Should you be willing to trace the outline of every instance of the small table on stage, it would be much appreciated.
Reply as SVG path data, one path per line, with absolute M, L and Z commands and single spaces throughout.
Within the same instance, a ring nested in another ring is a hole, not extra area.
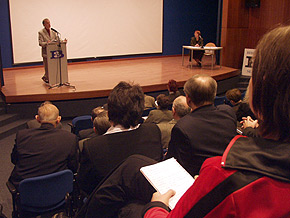
M 222 47 L 202 47 L 188 46 L 184 46 L 186 45 L 182 46 L 182 67 L 184 64 L 184 49 L 186 49 L 190 50 L 191 54 L 191 57 L 193 57 L 193 50 L 211 50 L 215 51 L 217 50 L 221 50 L 224 48 Z M 213 69 L 213 55 L 212 58 L 211 69 Z M 220 66 L 221 68 L 221 63 L 222 63 L 221 59 L 221 55 L 220 58 Z M 192 69 L 192 61 L 190 64 L 190 65 Z

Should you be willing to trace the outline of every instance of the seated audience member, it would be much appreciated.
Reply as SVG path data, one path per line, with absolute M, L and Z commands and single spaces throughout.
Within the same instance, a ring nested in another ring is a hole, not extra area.
M 169 80 L 168 85 L 167 83 L 167 88 L 169 93 L 168 97 L 169 97 L 170 104 L 172 104 L 175 98 L 176 98 L 182 94 L 179 92 L 177 82 L 174 80 Z
M 173 128 L 171 134 L 171 139 L 168 148 L 167 158 L 175 157 L 181 165 L 193 176 L 199 173 L 199 170 L 202 164 L 207 158 L 220 155 L 222 154 L 230 141 L 236 134 L 236 129 L 237 123 L 235 114 L 231 107 L 225 104 L 215 107 L 214 104 L 217 88 L 217 83 L 213 78 L 207 75 L 195 75 L 186 82 L 184 86 L 184 91 L 186 95 L 187 103 L 192 109 L 191 113 L 181 118 Z
M 26 128 L 30 129 L 31 128 L 38 128 L 42 125 L 35 119 L 27 121 L 26 126 Z M 62 128 L 62 124 L 63 123 L 59 122 L 56 127 L 56 128 L 60 129 Z M 49 101 L 46 101 L 42 104 L 53 104 Z
M 103 116 L 99 117 L 99 116 L 95 118 L 93 123 L 94 127 L 94 130 L 97 135 L 102 135 L 106 133 L 107 131 L 111 126 L 111 124 L 107 115 L 105 116 Z
M 236 88 L 229 90 L 226 92 L 226 97 L 230 102 L 233 106 L 234 111 L 237 112 L 238 109 L 242 101 L 242 95 L 240 90 Z
M 144 103 L 145 107 L 144 110 L 146 110 L 152 108 L 156 108 L 155 98 L 151 96 L 144 94 L 144 98 L 145 102 Z
M 247 117 L 249 116 L 255 120 L 256 118 L 249 105 L 249 100 L 248 87 L 244 97 L 243 101 L 241 102 L 239 107 L 237 111 L 236 110 L 237 121 L 240 122 L 243 120 L 243 117 Z
M 77 152 L 77 148 L 78 144 L 77 137 L 73 134 L 67 131 L 55 128 L 61 119 L 58 108 L 50 103 L 43 103 L 38 109 L 38 115 L 35 116 L 37 121 L 41 123 L 41 127 L 37 128 L 21 130 L 17 133 L 14 147 L 11 156 L 11 162 L 15 165 L 10 177 L 8 180 L 18 187 L 19 182 L 24 179 L 48 174 L 67 169 L 71 169 L 75 173 L 78 167 Z
M 108 116 L 107 111 L 101 116 L 96 116 L 93 122 L 93 128 L 95 135 L 91 137 L 99 136 L 97 135 L 102 135 L 110 128 L 111 124 L 110 124 Z M 82 151 L 83 147 L 84 140 L 85 141 L 89 139 L 90 138 L 86 138 L 79 141 L 79 150 Z
M 170 105 L 169 98 L 163 94 L 161 94 L 156 97 L 157 102 L 157 110 L 153 110 L 149 112 L 149 114 L 147 118 L 144 122 L 147 123 L 153 123 L 157 124 L 161 122 L 168 122 L 172 120 L 173 119 L 172 114 L 172 113 L 168 108 Z
M 107 110 L 106 110 L 102 107 L 97 107 L 93 109 L 91 113 L 92 118 L 91 118 L 93 122 L 96 117 L 101 117 L 108 116 L 107 113 L 108 113 Z M 79 140 L 80 140 L 93 137 L 96 135 L 97 135 L 93 128 L 91 129 L 86 129 L 79 131 Z
M 142 154 L 158 161 L 163 158 L 163 154 L 161 142 L 161 136 L 159 128 L 154 124 L 138 124 L 143 112 L 144 106 L 144 95 L 140 85 L 132 85 L 126 82 L 121 82 L 116 86 L 114 88 L 108 98 L 108 114 L 111 126 L 104 135 L 94 137 L 84 142 L 83 150 L 81 156 L 79 175 L 79 183 L 82 190 L 89 194 L 108 173 L 129 156 L 133 154 Z
M 179 96 L 173 101 L 172 112 L 173 118 L 171 121 L 167 122 L 162 122 L 156 125 L 159 127 L 159 128 L 161 132 L 161 138 L 162 144 L 164 149 L 167 149 L 171 136 L 171 131 L 173 127 L 177 122 L 179 120 L 183 117 L 189 113 L 190 113 L 191 109 L 187 104 L 185 96 Z
M 213 218 L 220 217 L 237 217 L 258 218 L 289 217 L 290 211 L 289 203 L 290 199 L 290 170 L 289 166 L 290 158 L 290 104 L 289 99 L 290 85 L 290 50 L 284 45 L 290 45 L 290 26 L 277 28 L 264 35 L 255 50 L 252 76 L 249 87 L 249 101 L 251 109 L 257 116 L 259 121 L 258 138 L 237 136 L 231 141 L 223 155 L 207 159 L 203 164 L 198 178 L 177 203 L 174 209 L 170 211 L 168 207 L 169 199 L 174 195 L 174 191 L 170 190 L 162 195 L 156 192 L 149 203 L 143 208 L 141 203 L 134 207 L 131 203 L 131 215 L 128 210 L 132 200 L 145 201 L 151 198 L 148 195 L 154 188 L 148 183 L 140 172 L 140 167 L 154 163 L 156 161 L 140 156 L 131 156 L 110 175 L 94 193 L 87 203 L 86 217 L 117 217 L 135 218 L 141 215 L 145 218 L 168 218 L 201 217 Z M 128 182 L 134 180 L 134 183 Z M 139 211 L 143 209 L 143 213 Z

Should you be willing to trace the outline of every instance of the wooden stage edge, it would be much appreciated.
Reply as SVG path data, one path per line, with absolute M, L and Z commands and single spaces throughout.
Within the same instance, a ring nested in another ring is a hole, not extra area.
M 152 92 L 166 90 L 168 80 L 173 79 L 177 81 L 179 87 L 182 87 L 187 80 L 192 76 L 196 74 L 208 74 L 218 81 L 225 80 L 240 75 L 240 71 L 234 68 L 215 66 L 213 70 L 209 65 L 201 68 L 194 66 L 191 69 L 188 65 L 188 56 L 185 57 L 186 61 L 184 66 L 182 66 L 182 59 L 180 55 L 177 56 L 165 56 L 127 59 L 123 59 L 74 63 L 68 64 L 68 74 L 70 84 L 76 87 L 76 91 L 72 88 L 65 86 L 58 87 L 51 89 L 40 80 L 44 71 L 42 66 L 24 67 L 19 67 L 3 69 L 4 79 L 5 84 L 1 89 L 2 95 L 6 103 L 14 103 L 39 102 L 47 100 L 52 101 L 59 101 L 70 100 L 87 99 L 103 97 L 107 97 L 115 85 L 121 81 L 128 81 L 140 84 L 144 92 Z

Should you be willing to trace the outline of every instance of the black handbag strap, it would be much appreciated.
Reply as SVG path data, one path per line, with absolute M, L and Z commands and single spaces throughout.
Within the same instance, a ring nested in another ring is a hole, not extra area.
M 218 205 L 228 196 L 234 192 L 249 184 L 262 177 L 264 176 L 256 173 L 245 171 L 238 171 L 233 174 L 227 178 L 218 185 L 211 191 L 199 200 L 184 217 L 185 218 L 201 218 L 205 216 L 213 209 Z

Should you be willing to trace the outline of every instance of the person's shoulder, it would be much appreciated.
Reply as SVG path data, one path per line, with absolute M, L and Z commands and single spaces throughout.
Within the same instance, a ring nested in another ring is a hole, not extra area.
M 231 114 L 235 114 L 235 112 L 233 108 L 233 107 L 230 106 L 226 104 L 224 104 L 216 106 L 216 109 L 220 111 L 225 111 Z
M 44 28 L 42 28 L 42 29 L 37 32 L 41 34 L 44 33 Z
M 78 137 L 74 134 L 66 130 L 57 128 L 55 128 L 53 129 L 54 133 L 55 133 L 65 138 L 76 138 Z
M 91 138 L 88 139 L 83 142 L 84 146 L 89 147 L 94 147 L 99 145 L 103 146 L 105 142 L 106 138 L 110 138 L 111 134 L 106 134 L 108 135 L 96 135 Z
M 149 113 L 149 115 L 152 114 L 150 115 L 155 114 L 159 114 L 160 112 L 160 110 L 156 109 L 155 110 L 151 110 Z
M 202 166 L 202 168 L 209 167 L 221 167 L 221 164 L 222 156 L 214 156 L 216 157 L 207 158 L 204 162 Z
M 152 130 L 153 128 L 153 130 L 157 128 L 158 130 L 158 126 L 154 123 L 144 123 L 140 124 L 139 128 L 138 128 L 135 130 L 141 129 L 139 130 L 144 130 L 142 131 L 149 129 L 147 130 Z
M 35 132 L 36 129 L 32 128 L 30 129 L 24 129 L 20 130 L 16 133 L 16 137 L 26 136 L 30 135 L 34 132 Z
M 190 113 L 186 115 L 177 121 L 176 126 L 178 123 L 178 126 L 183 125 L 188 123 L 192 123 L 192 120 L 195 119 L 194 113 L 192 112 L 190 112 Z
M 221 104 L 215 107 L 218 109 L 221 110 L 228 110 L 232 108 L 232 107 L 226 104 Z

